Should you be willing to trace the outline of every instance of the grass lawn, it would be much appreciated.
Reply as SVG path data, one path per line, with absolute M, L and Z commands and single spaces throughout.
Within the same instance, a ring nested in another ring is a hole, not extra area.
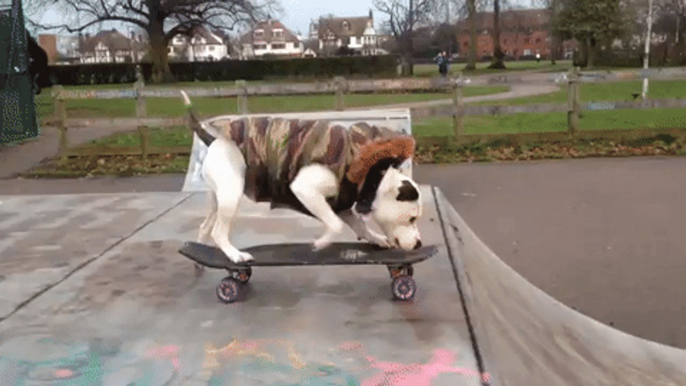
M 610 101 L 633 100 L 632 93 L 641 93 L 642 89 L 642 80 L 632 80 L 617 82 L 600 84 L 596 83 L 584 83 L 580 85 L 580 102 Z M 681 99 L 686 98 L 686 80 L 651 80 L 649 84 L 648 97 L 652 99 Z M 560 90 L 554 93 L 522 98 L 493 101 L 478 102 L 477 105 L 516 105 L 550 103 L 567 103 L 568 91 L 566 84 L 560 84 Z
M 580 120 L 581 130 L 661 128 L 686 128 L 686 109 L 652 109 L 648 110 L 584 111 Z M 567 117 L 565 113 L 534 114 L 528 113 L 502 116 L 489 116 L 465 117 L 464 124 L 466 134 L 497 134 L 554 131 L 567 131 Z M 640 92 L 643 81 L 627 81 L 602 84 L 581 84 L 580 89 L 580 98 L 582 102 L 626 100 L 633 100 L 632 93 Z M 413 132 L 418 136 L 443 136 L 452 134 L 452 117 L 435 117 L 413 121 Z M 476 105 L 518 105 L 548 103 L 567 103 L 567 89 L 564 85 L 559 92 L 530 97 L 496 101 L 477 102 Z M 686 98 L 686 81 L 660 81 L 650 81 L 649 97 L 655 99 Z
M 568 71 L 572 66 L 572 62 L 568 60 L 561 61 L 557 61 L 556 65 L 551 65 L 550 61 L 542 61 L 538 63 L 534 60 L 530 61 L 515 61 L 505 62 L 506 70 L 500 70 L 488 69 L 489 63 L 477 63 L 476 70 L 464 73 L 466 75 L 475 75 L 513 71 L 535 70 L 550 71 Z M 414 66 L 414 73 L 415 77 L 429 77 L 438 76 L 438 66 L 434 64 L 419 64 Z M 462 63 L 455 63 L 450 66 L 449 74 L 456 75 L 462 73 L 466 64 Z
M 257 113 L 287 112 L 329 110 L 335 107 L 335 95 L 316 95 L 314 96 L 271 96 L 249 97 L 248 102 L 249 111 Z M 135 117 L 135 99 L 109 100 L 81 99 L 83 100 L 67 100 L 67 117 L 80 118 L 113 117 Z M 352 108 L 357 107 L 372 106 L 445 99 L 451 99 L 451 93 L 369 94 L 346 95 L 345 99 L 346 107 Z M 194 103 L 201 114 L 206 115 L 232 114 L 237 112 L 237 103 L 236 98 L 194 98 Z M 151 98 L 146 101 L 148 116 L 153 117 L 173 117 L 185 114 L 180 98 Z M 50 89 L 45 89 L 36 99 L 37 110 L 40 117 L 50 116 L 55 111 Z M 484 95 L 505 92 L 510 88 L 503 86 L 476 86 L 465 88 L 464 93 L 468 96 Z

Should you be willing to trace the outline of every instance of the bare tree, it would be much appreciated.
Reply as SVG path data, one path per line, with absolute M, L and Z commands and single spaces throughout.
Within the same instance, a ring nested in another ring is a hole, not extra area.
M 403 64 L 403 75 L 413 75 L 413 65 L 414 47 L 413 36 L 415 28 L 429 21 L 431 16 L 439 2 L 435 0 L 374 0 L 373 3 L 378 10 L 388 16 L 387 26 L 397 42 Z
M 464 68 L 465 72 L 466 71 L 476 70 L 477 43 L 477 27 L 476 23 L 477 11 L 477 0 L 467 0 L 468 17 L 470 36 L 470 40 L 468 57 L 468 61 Z
M 500 38 L 501 34 L 500 17 L 500 0 L 493 0 L 494 11 L 493 12 L 493 45 L 494 49 L 492 61 L 488 68 L 495 69 L 505 69 L 506 67 L 503 60 L 504 56 L 501 46 Z
M 32 23 L 46 30 L 60 29 L 72 32 L 80 32 L 90 27 L 108 22 L 118 22 L 138 26 L 147 32 L 153 68 L 152 77 L 153 82 L 158 83 L 173 80 L 169 69 L 167 47 L 169 42 L 175 35 L 185 35 L 190 36 L 195 28 L 202 26 L 219 30 L 232 30 L 238 25 L 257 21 L 263 18 L 270 12 L 281 11 L 275 0 L 108 0 L 50 0 L 52 4 L 62 9 L 66 17 L 61 23 L 50 25 Z M 46 0 L 27 0 L 27 2 L 43 2 Z M 71 21 L 68 16 L 73 16 Z

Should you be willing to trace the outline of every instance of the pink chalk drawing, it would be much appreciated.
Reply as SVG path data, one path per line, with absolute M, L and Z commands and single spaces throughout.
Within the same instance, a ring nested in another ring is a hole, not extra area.
M 405 364 L 394 362 L 385 362 L 379 361 L 371 355 L 364 355 L 371 368 L 377 369 L 383 372 L 361 382 L 361 386 L 430 386 L 433 379 L 441 374 L 448 373 L 452 373 L 470 376 L 480 377 L 483 382 L 490 384 L 491 380 L 488 373 L 481 374 L 477 371 L 467 368 L 455 367 L 451 365 L 456 359 L 456 354 L 450 350 L 442 349 L 434 349 L 433 356 L 429 363 L 423 364 L 416 363 L 412 364 Z M 350 351 L 357 350 L 361 350 L 365 351 L 361 344 L 353 342 L 349 342 L 338 346 L 343 350 Z
M 68 369 L 59 369 L 55 371 L 55 378 L 61 379 L 72 378 L 74 374 L 73 371 L 72 371 Z
M 147 351 L 147 356 L 152 358 L 159 359 L 166 359 L 170 361 L 176 371 L 179 371 L 180 367 L 180 361 L 179 357 L 180 347 L 175 345 L 168 345 L 164 346 L 157 346 L 152 348 Z

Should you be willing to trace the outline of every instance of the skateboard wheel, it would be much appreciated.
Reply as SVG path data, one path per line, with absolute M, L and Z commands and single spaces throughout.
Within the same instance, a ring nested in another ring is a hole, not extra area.
M 239 299 L 240 293 L 240 286 L 239 282 L 235 279 L 231 277 L 227 277 L 222 280 L 218 285 L 216 291 L 217 296 L 222 302 L 227 303 L 232 303 Z
M 416 284 L 413 278 L 407 275 L 401 275 L 394 278 L 392 284 L 392 291 L 395 298 L 399 300 L 411 300 L 415 296 L 417 288 Z

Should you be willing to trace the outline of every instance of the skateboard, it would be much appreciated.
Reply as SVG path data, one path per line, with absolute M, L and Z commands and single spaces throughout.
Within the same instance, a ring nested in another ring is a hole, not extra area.
M 413 278 L 414 269 L 413 265 L 434 256 L 439 249 L 431 244 L 410 252 L 397 249 L 386 249 L 370 243 L 335 243 L 319 251 L 314 251 L 311 244 L 301 243 L 264 245 L 247 248 L 243 250 L 253 255 L 254 260 L 248 262 L 232 263 L 219 248 L 195 242 L 186 242 L 178 252 L 201 266 L 229 271 L 229 275 L 220 282 L 216 289 L 217 298 L 225 303 L 233 303 L 242 297 L 242 286 L 248 283 L 252 275 L 252 267 L 307 266 L 350 265 L 386 265 L 392 280 L 391 291 L 397 300 L 411 300 L 416 294 L 417 286 Z

